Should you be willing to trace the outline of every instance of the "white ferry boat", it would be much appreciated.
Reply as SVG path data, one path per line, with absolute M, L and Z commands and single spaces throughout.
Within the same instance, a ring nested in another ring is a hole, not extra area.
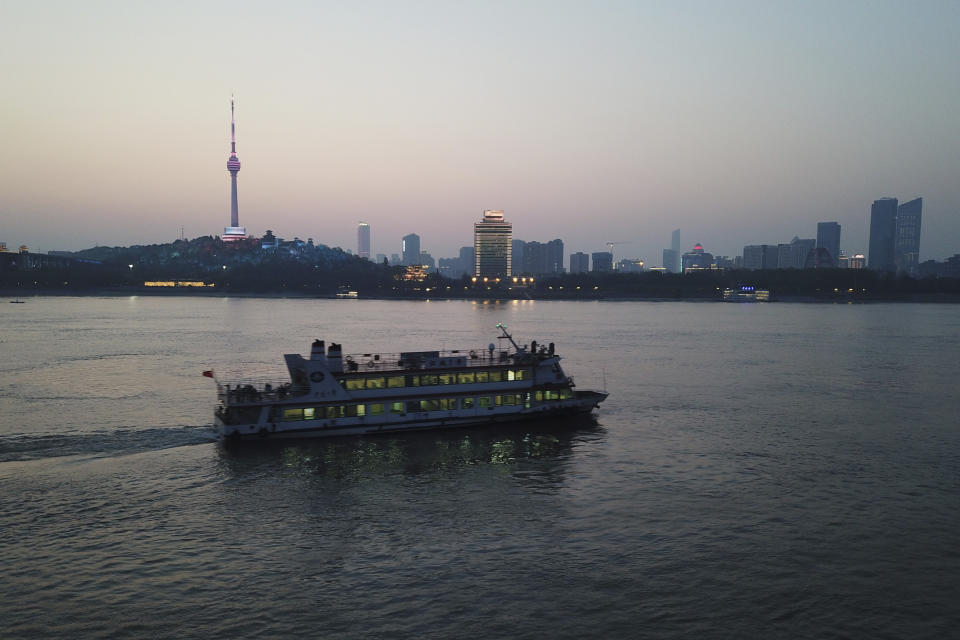
M 770 300 L 770 290 L 760 289 L 752 285 L 741 285 L 736 288 L 728 288 L 723 290 L 723 301 L 728 302 L 765 302 Z
M 459 427 L 591 413 L 608 395 L 605 391 L 575 390 L 574 380 L 563 372 L 553 345 L 518 345 L 502 324 L 498 324 L 500 345 L 491 344 L 485 349 L 450 351 L 424 351 L 382 354 L 343 355 L 341 345 L 315 340 L 308 360 L 298 354 L 284 355 L 291 381 L 278 386 L 243 383 L 223 385 L 209 370 L 203 373 L 217 382 L 219 403 L 215 413 L 215 429 L 220 439 L 333 436 Z

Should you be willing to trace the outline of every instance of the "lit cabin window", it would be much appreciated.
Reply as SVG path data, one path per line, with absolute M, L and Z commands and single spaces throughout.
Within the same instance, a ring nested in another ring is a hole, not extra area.
M 283 421 L 294 421 L 303 420 L 304 413 L 302 408 L 298 408 L 296 409 L 285 409 L 283 413 Z
M 366 389 L 378 389 L 385 388 L 386 382 L 384 377 L 372 377 L 366 379 Z
M 421 400 L 419 409 L 422 411 L 434 411 L 440 409 L 440 404 L 439 400 L 430 399 L 432 400 Z
M 364 380 L 361 378 L 354 379 L 347 379 L 345 387 L 348 390 L 358 390 L 364 388 Z
M 457 375 L 457 379 L 460 384 L 475 383 L 475 375 L 472 371 L 467 373 L 460 373 Z
M 507 394 L 502 396 L 504 405 L 512 405 L 516 404 L 514 394 Z
M 560 395 L 561 399 L 572 399 L 574 396 L 574 390 L 567 388 L 560 390 Z
M 484 383 L 489 382 L 490 378 L 489 377 L 489 372 L 485 371 L 479 371 L 475 373 L 476 378 L 476 382 L 480 383 Z
M 461 409 L 470 409 L 474 408 L 475 402 L 474 398 L 470 397 L 466 398 L 461 398 Z
M 535 394 L 535 400 L 539 402 L 543 400 L 543 391 L 536 391 Z
M 368 405 L 368 411 L 369 415 L 380 415 L 384 413 L 384 404 L 380 403 L 376 403 Z
M 400 414 L 404 413 L 404 406 L 403 402 L 392 402 L 390 405 L 390 414 Z
M 450 373 L 446 373 L 444 374 L 440 374 L 437 376 L 439 384 L 456 384 L 457 380 L 456 374 Z
M 488 396 L 482 396 L 477 399 L 479 409 L 480 408 L 491 408 L 491 398 Z
M 405 386 L 405 376 L 392 376 L 387 378 L 387 388 L 400 388 Z
M 499 395 L 497 395 L 493 397 L 493 401 L 494 405 L 498 407 L 503 405 L 503 396 Z
M 420 386 L 432 386 L 438 384 L 438 375 L 420 375 Z
M 496 371 L 489 371 L 489 382 L 498 382 L 503 381 L 503 372 L 498 370 Z
M 455 410 L 457 407 L 457 398 L 446 398 L 440 400 L 440 408 L 443 410 Z
M 315 418 L 315 408 L 312 407 L 308 408 L 303 408 L 303 418 L 307 420 L 311 420 Z
M 327 406 L 326 409 L 326 419 L 335 419 L 344 416 L 343 407 L 341 406 Z

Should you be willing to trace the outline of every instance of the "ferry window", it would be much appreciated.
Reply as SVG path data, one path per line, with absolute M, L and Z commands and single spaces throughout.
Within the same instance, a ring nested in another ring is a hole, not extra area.
M 448 398 L 440 400 L 440 408 L 446 410 L 455 410 L 457 407 L 457 398 Z
M 429 386 L 438 384 L 438 375 L 423 375 L 419 377 L 421 386 Z
M 539 402 L 543 400 L 543 392 L 539 390 L 535 392 L 535 400 Z
M 524 401 L 524 405 L 526 409 L 531 407 L 531 394 L 532 393 L 529 392 L 525 393 Z
M 347 379 L 345 387 L 348 390 L 358 390 L 364 388 L 364 380 L 361 378 L 357 378 L 353 379 Z
M 361 417 L 365 416 L 365 405 L 349 405 L 345 407 L 346 411 L 346 417 Z
M 470 397 L 466 398 L 461 398 L 461 408 L 466 409 L 472 409 L 475 403 L 474 398 Z
M 489 371 L 489 378 L 490 382 L 499 382 L 503 380 L 503 371 Z
M 416 412 L 420 410 L 420 403 L 417 401 L 407 401 L 407 412 Z
M 397 388 L 405 386 L 405 380 L 404 376 L 392 376 L 387 378 L 387 387 L 392 388 Z
M 307 420 L 311 420 L 315 418 L 315 408 L 312 407 L 308 408 L 303 408 L 303 417 Z
M 515 403 L 515 398 L 514 394 L 507 394 L 503 396 L 503 404 L 506 405 L 514 405 Z
M 476 382 L 480 383 L 484 383 L 489 381 L 489 372 L 485 371 L 479 371 L 475 373 L 476 377 Z
M 376 389 L 385 388 L 386 384 L 384 377 L 372 377 L 366 379 L 366 389 Z
M 523 394 L 515 394 L 514 396 L 515 404 L 519 405 L 523 404 Z
M 434 411 L 440 409 L 440 404 L 438 400 L 420 400 L 420 411 Z
M 488 396 L 482 396 L 477 399 L 479 409 L 480 408 L 491 408 L 491 398 Z
M 507 371 L 507 380 L 509 381 L 513 381 L 517 379 L 515 376 L 516 372 L 512 369 Z
M 295 421 L 303 419 L 303 408 L 298 408 L 296 409 L 285 409 L 283 413 L 283 419 L 286 421 Z
M 495 406 L 502 406 L 503 402 L 503 396 L 499 395 L 497 395 L 493 397 L 493 401 Z
M 572 389 L 566 388 L 560 391 L 560 395 L 561 399 L 570 399 L 574 397 L 574 393 Z
M 439 384 L 456 384 L 457 378 L 456 374 L 449 373 L 447 374 L 441 374 L 437 376 Z
M 390 413 L 395 414 L 401 414 L 404 412 L 404 408 L 403 402 L 392 402 L 390 405 Z
M 341 417 L 344 415 L 342 406 L 328 406 L 326 409 L 326 418 L 331 419 L 335 419 Z
M 419 386 L 420 384 L 419 380 L 419 376 L 415 375 L 406 376 L 406 386 Z
M 384 404 L 380 403 L 376 403 L 368 405 L 368 413 L 371 415 L 380 415 L 384 413 Z
M 520 369 L 515 371 L 516 380 L 526 380 L 530 378 L 529 369 Z
M 460 373 L 457 375 L 458 381 L 461 384 L 471 383 L 475 382 L 475 375 L 472 371 L 468 373 Z

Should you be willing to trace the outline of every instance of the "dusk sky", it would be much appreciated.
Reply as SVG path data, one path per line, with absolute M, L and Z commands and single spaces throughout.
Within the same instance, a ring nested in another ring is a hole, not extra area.
M 374 253 L 399 253 L 401 236 L 415 231 L 434 258 L 451 256 L 472 241 L 472 225 L 486 209 L 503 209 L 519 240 L 564 239 L 565 253 L 601 251 L 615 239 L 617 257 L 639 257 L 658 266 L 673 229 L 680 228 L 685 249 L 700 241 L 712 254 L 739 255 L 745 244 L 789 242 L 793 236 L 815 237 L 818 220 L 842 224 L 841 247 L 849 254 L 867 251 L 870 204 L 879 197 L 924 198 L 921 259 L 943 260 L 960 249 L 960 2 L 302 2 L 32 2 L 0 1 L 0 241 L 38 251 L 169 242 L 180 236 L 220 235 L 229 221 L 229 104 L 236 95 L 240 222 L 252 235 L 266 232 L 356 250 L 356 224 L 370 223 Z

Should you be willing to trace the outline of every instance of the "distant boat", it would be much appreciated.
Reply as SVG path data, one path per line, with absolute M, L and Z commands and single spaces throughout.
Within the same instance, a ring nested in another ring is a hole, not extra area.
M 739 287 L 733 288 L 728 288 L 723 291 L 723 301 L 728 302 L 762 302 L 769 301 L 770 295 L 769 290 L 759 289 L 751 285 L 740 285 Z
M 21 304 L 25 302 L 18 297 L 20 296 L 17 296 L 15 299 L 8 302 L 16 304 Z

